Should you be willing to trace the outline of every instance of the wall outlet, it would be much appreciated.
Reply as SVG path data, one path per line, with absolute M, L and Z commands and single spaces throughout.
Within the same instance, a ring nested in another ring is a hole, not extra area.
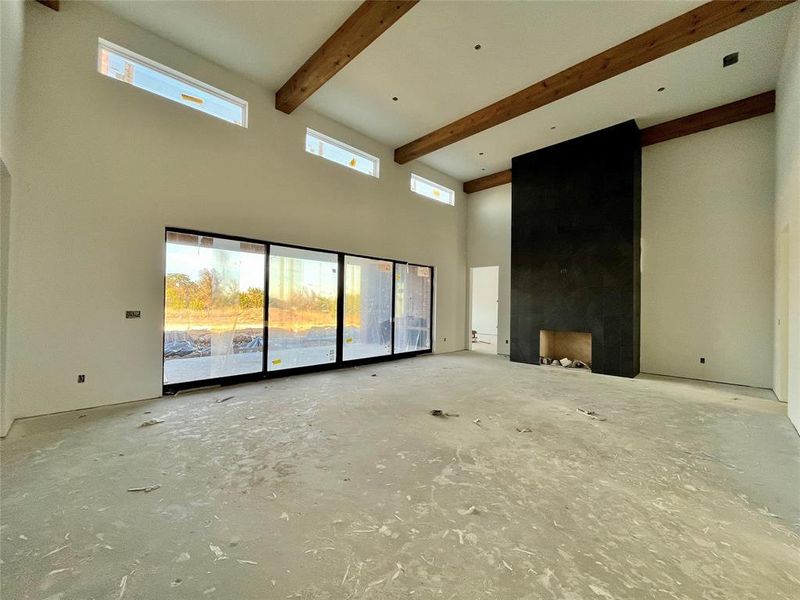
M 705 357 L 700 357 L 700 362 L 701 364 L 705 364 L 705 359 L 706 361 Z
M 139 310 L 126 310 L 125 313 L 125 318 L 128 319 L 137 319 L 141 318 L 141 311 Z
M 84 383 L 85 381 L 85 374 L 79 374 L 77 378 L 77 382 L 80 383 Z
M 504 341 L 506 342 L 504 343 L 509 344 L 509 340 L 508 339 Z
M 443 341 L 446 342 L 447 340 L 446 336 L 445 338 L 444 336 Z

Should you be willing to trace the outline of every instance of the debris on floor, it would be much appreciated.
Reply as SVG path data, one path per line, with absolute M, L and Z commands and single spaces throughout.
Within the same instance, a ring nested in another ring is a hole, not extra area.
M 525 426 L 523 427 L 517 426 L 515 430 L 519 433 L 531 433 L 532 431 L 533 430 L 529 427 Z
M 449 417 L 458 417 L 461 416 L 457 413 L 450 413 L 443 411 L 440 409 L 434 409 L 429 412 L 432 416 L 444 418 Z
M 227 557 L 220 547 L 209 543 L 209 549 L 214 553 L 215 557 L 215 561 L 219 560 L 223 560 L 227 559 Z
M 457 511 L 460 515 L 465 516 L 475 514 L 479 514 L 480 511 L 474 506 L 471 506 L 467 509 L 458 509 L 458 511 Z
M 159 484 L 154 484 L 149 486 L 139 487 L 128 488 L 127 491 L 130 492 L 143 492 L 148 493 L 157 490 L 162 486 Z
M 142 422 L 139 426 L 139 428 L 151 426 L 159 424 L 164 422 L 164 419 L 152 418 Z
M 236 397 L 234 396 L 229 396 L 224 398 L 218 399 L 215 400 L 216 403 L 223 403 Z
M 473 423 L 480 427 L 481 425 L 481 419 L 479 418 L 477 418 L 473 420 Z
M 601 421 L 606 421 L 605 417 L 599 416 L 594 410 L 590 409 L 578 408 L 576 411 L 587 416 L 593 419 Z

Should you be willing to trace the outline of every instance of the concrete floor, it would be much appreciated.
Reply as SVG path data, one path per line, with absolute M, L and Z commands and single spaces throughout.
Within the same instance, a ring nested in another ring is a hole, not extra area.
M 747 388 L 701 385 L 652 377 L 630 380 L 509 363 L 501 357 L 460 353 L 403 360 L 376 366 L 288 378 L 18 422 L 2 445 L 2 599 L 337 599 L 346 598 L 717 599 L 797 599 L 800 581 L 800 440 L 785 416 L 785 405 L 753 396 Z M 427 413 L 432 407 L 461 414 L 438 419 Z M 161 424 L 139 429 L 140 422 L 153 417 L 165 419 Z M 155 484 L 162 487 L 148 493 L 125 490 Z M 578 413 L 578 408 L 594 409 L 603 421 Z
M 497 353 L 497 335 L 485 334 L 477 333 L 477 342 L 470 341 L 470 350 L 487 354 L 496 355 Z

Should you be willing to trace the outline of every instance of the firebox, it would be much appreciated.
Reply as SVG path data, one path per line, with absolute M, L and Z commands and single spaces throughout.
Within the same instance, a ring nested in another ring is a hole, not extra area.
M 588 332 L 563 331 L 555 330 L 540 330 L 540 364 L 551 364 L 564 367 L 591 369 L 592 359 L 592 335 Z

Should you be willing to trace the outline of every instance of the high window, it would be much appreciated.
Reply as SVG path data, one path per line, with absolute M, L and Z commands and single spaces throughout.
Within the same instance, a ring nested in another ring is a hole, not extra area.
M 450 205 L 454 205 L 455 197 L 454 191 L 415 174 L 411 174 L 410 183 L 410 190 L 421 195 Z
M 247 128 L 247 102 L 234 96 L 105 40 L 98 39 L 98 71 L 104 75 L 237 125 Z
M 378 178 L 380 162 L 378 158 L 346 144 L 311 129 L 307 129 L 306 138 L 306 152 L 313 154 L 362 173 Z

